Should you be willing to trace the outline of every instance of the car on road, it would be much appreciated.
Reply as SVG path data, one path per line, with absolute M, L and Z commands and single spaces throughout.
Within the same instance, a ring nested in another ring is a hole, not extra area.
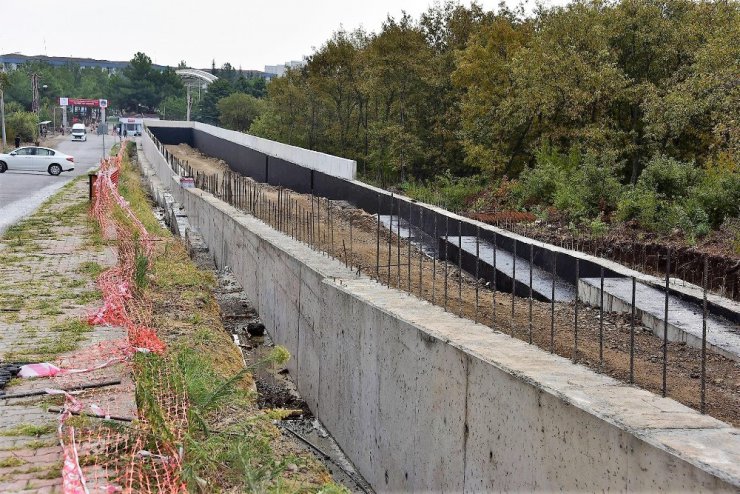
M 43 147 L 31 146 L 18 148 L 7 154 L 0 154 L 0 174 L 8 170 L 43 171 L 55 176 L 59 175 L 63 171 L 73 171 L 75 168 L 74 161 L 74 157 L 53 149 Z
M 85 125 L 81 123 L 74 123 L 71 131 L 72 141 L 87 141 L 87 133 Z

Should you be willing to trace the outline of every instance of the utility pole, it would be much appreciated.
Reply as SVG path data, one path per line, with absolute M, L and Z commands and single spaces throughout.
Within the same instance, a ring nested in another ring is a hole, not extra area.
M 190 122 L 191 116 L 191 105 L 192 101 L 191 90 L 191 85 L 187 83 L 187 114 L 186 121 Z
M 6 145 L 7 145 L 6 130 L 5 116 L 4 99 L 4 90 L 9 80 L 7 75 L 3 70 L 0 74 L 0 114 L 2 141 L 2 149 L 3 153 Z
M 32 112 L 38 114 L 40 108 L 39 99 L 39 75 L 36 73 L 31 74 L 32 90 Z
M 6 131 L 5 117 L 4 98 L 4 91 L 0 84 L 0 118 L 1 122 L 2 144 L 2 148 L 3 152 L 7 144 Z

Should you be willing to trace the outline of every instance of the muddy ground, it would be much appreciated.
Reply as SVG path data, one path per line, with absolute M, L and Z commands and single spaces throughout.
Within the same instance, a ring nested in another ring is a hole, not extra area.
M 553 314 L 550 303 L 531 302 L 531 326 L 529 300 L 512 296 L 508 293 L 493 291 L 466 274 L 459 275 L 455 265 L 435 260 L 381 226 L 378 238 L 377 218 L 347 204 L 283 190 L 261 184 L 256 203 L 239 200 L 237 204 L 290 235 L 338 258 L 363 274 L 442 306 L 456 315 L 481 322 L 496 330 L 526 341 L 531 337 L 532 343 L 546 350 L 551 350 L 551 326 L 554 330 L 552 351 L 595 370 L 629 383 L 630 372 L 630 321 L 626 315 L 606 312 L 601 325 L 598 308 L 578 306 L 577 350 L 575 354 L 574 303 L 557 303 Z M 735 425 L 740 424 L 740 363 L 708 351 L 706 363 L 706 413 Z M 701 396 L 701 352 L 682 343 L 668 343 L 667 396 L 698 410 Z M 634 384 L 660 395 L 662 389 L 663 341 L 639 324 L 634 331 Z M 200 154 L 186 155 L 181 146 L 167 146 L 171 152 L 201 171 L 223 173 L 223 162 Z M 251 179 L 241 178 L 241 185 L 257 186 Z M 376 262 L 382 267 L 376 272 Z M 278 200 L 283 207 L 277 208 Z

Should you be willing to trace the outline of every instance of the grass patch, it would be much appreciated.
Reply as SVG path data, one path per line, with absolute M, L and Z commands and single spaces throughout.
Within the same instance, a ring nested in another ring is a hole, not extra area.
M 7 352 L 5 358 L 8 360 L 31 360 L 31 357 L 40 360 L 49 360 L 54 358 L 61 354 L 69 352 L 74 350 L 78 347 L 78 343 L 86 339 L 86 334 L 92 331 L 91 327 L 81 320 L 72 318 L 52 326 L 51 331 L 57 334 L 53 337 L 48 337 L 37 341 L 33 346 L 29 346 L 20 350 Z
M 79 335 L 85 333 L 91 332 L 92 328 L 85 322 L 79 319 L 72 318 L 56 325 L 52 326 L 51 331 L 57 332 L 69 335 Z
M 35 439 L 29 441 L 20 443 L 16 442 L 16 443 L 13 447 L 0 448 L 0 451 L 14 451 L 27 449 L 36 450 L 43 448 L 55 446 L 59 444 L 56 440 L 41 440 Z
M 40 425 L 28 424 L 18 424 L 20 425 L 4 430 L 0 430 L 0 436 L 13 437 L 25 436 L 38 437 L 52 433 L 56 429 L 53 424 Z
M 81 305 L 85 305 L 98 300 L 102 300 L 102 293 L 99 289 L 90 290 L 84 291 L 78 294 L 70 296 L 70 299 L 75 301 Z
M 133 167 L 128 159 L 124 159 L 119 180 L 119 193 L 129 201 L 132 210 L 136 216 L 144 225 L 147 230 L 151 235 L 162 236 L 166 236 L 167 230 L 163 228 L 152 212 L 153 205 L 141 183 L 141 177 Z
M 199 270 L 190 260 L 186 251 L 171 245 L 175 242 L 166 244 L 164 254 L 155 259 L 153 268 L 155 283 L 159 289 L 167 290 L 176 287 L 180 289 L 198 288 L 204 290 L 210 290 L 216 285 L 216 281 L 215 277 L 212 273 Z
M 86 261 L 82 262 L 77 270 L 78 273 L 86 275 L 96 281 L 99 276 L 105 269 L 103 266 L 96 262 L 92 261 Z
M 228 378 L 216 370 L 210 361 L 194 349 L 183 344 L 165 357 L 148 354 L 137 356 L 135 364 L 136 386 L 136 397 L 142 416 L 153 425 L 152 429 L 158 436 L 154 441 L 171 441 L 176 435 L 161 404 L 166 401 L 159 394 L 168 390 L 175 390 L 189 397 L 188 424 L 184 439 L 185 455 L 183 475 L 190 491 L 199 491 L 204 482 L 214 488 L 242 486 L 249 492 L 264 492 L 281 484 L 287 464 L 300 461 L 292 457 L 278 457 L 270 446 L 276 432 L 269 415 L 240 413 L 233 410 L 249 410 L 254 398 L 248 387 L 250 369 L 245 369 Z M 257 365 L 283 364 L 290 354 L 278 347 Z M 228 424 L 218 423 L 226 413 L 231 415 Z M 221 429 L 215 432 L 214 425 Z
M 183 245 L 172 238 L 169 232 L 161 227 L 153 214 L 139 177 L 126 158 L 119 182 L 119 189 L 137 216 L 151 233 L 165 240 L 156 244 L 151 259 L 146 259 L 137 245 L 131 246 L 143 258 L 137 261 L 137 296 L 153 307 L 155 327 L 160 328 L 158 333 L 169 345 L 164 357 L 154 354 L 136 354 L 133 363 L 136 401 L 139 413 L 151 427 L 146 428 L 144 442 L 153 446 L 164 443 L 173 444 L 179 437 L 184 451 L 183 480 L 192 492 L 344 492 L 331 483 L 325 470 L 310 454 L 293 455 L 276 446 L 283 440 L 269 415 L 256 410 L 252 388 L 251 369 L 244 369 L 241 355 L 222 326 L 218 308 L 211 291 L 217 285 L 213 273 L 200 271 L 191 261 Z M 186 398 L 189 405 L 186 422 L 175 421 L 169 412 L 173 407 L 173 395 Z M 283 363 L 289 356 L 285 349 L 277 348 L 260 365 Z M 123 226 L 135 231 L 132 221 L 118 208 L 113 213 Z M 289 463 L 306 466 L 310 474 L 285 472 Z M 133 234 L 130 241 L 140 242 Z M 82 464 L 89 460 L 81 457 Z
M 0 468 L 4 468 L 17 467 L 22 465 L 27 462 L 17 457 L 11 456 L 1 459 L 0 460 Z

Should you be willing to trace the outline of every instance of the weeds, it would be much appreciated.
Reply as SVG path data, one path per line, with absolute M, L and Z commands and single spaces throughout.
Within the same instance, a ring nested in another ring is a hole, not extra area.
M 4 430 L 0 430 L 0 436 L 13 437 L 23 436 L 38 437 L 52 433 L 56 429 L 53 424 L 40 425 L 28 424 L 18 424 L 20 425 Z
M 95 280 L 103 272 L 105 268 L 98 263 L 93 261 L 86 261 L 81 264 L 77 271 L 79 273 L 84 274 Z
M 135 263 L 134 282 L 136 287 L 139 292 L 146 288 L 148 282 L 147 275 L 149 264 L 148 258 L 142 253 L 140 243 L 136 237 L 134 238 L 135 246 Z
M 284 479 L 286 462 L 301 463 L 300 459 L 276 452 L 272 447 L 280 435 L 269 415 L 255 410 L 251 374 L 255 367 L 245 369 L 239 352 L 222 329 L 217 308 L 211 293 L 216 281 L 212 273 L 199 271 L 189 258 L 183 246 L 169 237 L 169 232 L 160 228 L 137 177 L 126 163 L 119 183 L 120 191 L 149 231 L 166 239 L 156 245 L 157 250 L 150 260 L 142 255 L 135 238 L 137 296 L 154 305 L 155 325 L 160 327 L 160 337 L 168 338 L 169 350 L 165 355 L 139 354 L 134 358 L 135 394 L 139 415 L 148 423 L 146 445 L 154 450 L 166 444 L 183 449 L 182 477 L 190 492 L 238 491 L 259 492 L 294 492 L 307 490 L 294 484 L 287 485 Z M 289 357 L 287 350 L 278 347 L 256 365 L 260 366 L 284 363 Z M 187 401 L 187 420 L 182 420 L 177 411 Z M 133 227 L 129 221 L 123 221 L 124 226 Z M 326 485 L 311 485 L 318 490 Z
M 0 468 L 4 468 L 15 467 L 25 464 L 27 462 L 20 458 L 12 456 L 0 459 Z

